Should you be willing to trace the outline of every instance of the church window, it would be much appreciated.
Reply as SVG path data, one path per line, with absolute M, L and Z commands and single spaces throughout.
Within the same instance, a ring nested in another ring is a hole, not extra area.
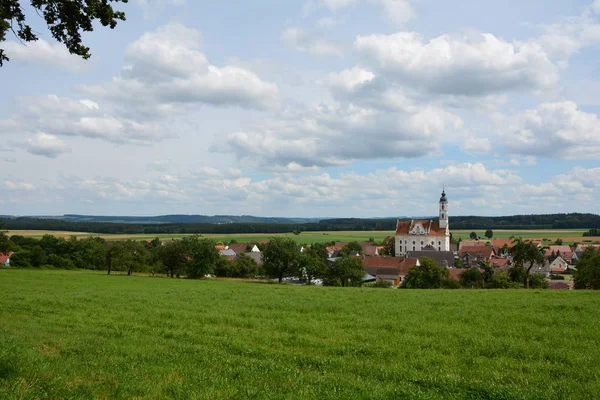
M 399 248 L 399 252 L 402 252 L 402 247 L 400 244 Z
M 440 242 L 439 240 L 438 245 L 441 246 L 441 241 Z

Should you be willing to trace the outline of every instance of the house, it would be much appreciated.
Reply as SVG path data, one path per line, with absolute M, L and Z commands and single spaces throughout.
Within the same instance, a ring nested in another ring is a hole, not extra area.
M 227 249 L 227 246 L 220 244 L 215 246 L 218 251 L 222 251 Z
M 411 267 L 419 265 L 419 260 L 415 258 L 402 258 L 394 257 L 372 256 L 363 256 L 362 260 L 363 268 L 368 275 L 375 276 L 377 281 L 392 281 L 394 286 L 399 286 Z
M 489 244 L 485 241 L 481 240 L 461 240 L 459 246 L 458 251 L 459 251 L 464 247 L 486 246 Z
M 451 279 L 456 281 L 460 281 L 460 274 L 466 269 L 452 268 L 448 268 L 448 270 Z
M 510 239 L 495 239 L 491 240 L 491 246 L 493 247 L 496 254 L 502 254 L 506 253 L 507 250 L 512 248 L 513 246 L 513 240 L 509 238 Z
M 262 265 L 263 264 L 262 253 L 260 252 L 245 252 L 239 254 L 243 254 L 254 260 L 258 265 Z
M 462 261 L 464 266 L 468 267 L 472 267 L 477 266 L 488 263 L 492 264 L 491 263 L 492 256 L 494 255 L 494 249 L 489 246 L 473 246 L 469 247 L 465 246 L 459 252 L 459 257 Z
M 448 267 L 453 267 L 455 262 L 454 252 L 450 251 L 424 250 L 422 251 L 411 251 L 407 253 L 407 257 L 420 259 L 420 262 L 423 257 L 427 257 L 433 259 L 439 266 Z
M 257 253 L 261 251 L 260 250 L 257 245 L 253 244 L 241 244 L 235 243 L 237 244 L 230 244 L 228 248 L 230 250 L 232 250 L 237 254 L 243 253 L 248 251 Z
M 9 266 L 10 264 L 10 257 L 15 253 L 13 252 L 7 252 L 3 253 L 0 253 L 0 265 Z
M 375 246 L 375 244 L 371 242 L 358 242 L 358 243 L 361 247 L 361 253 L 364 255 L 379 255 L 379 251 L 377 246 Z M 351 242 L 336 242 L 334 246 L 333 246 L 336 251 L 341 251 L 344 247 L 350 243 Z
M 550 265 L 550 267 L 551 273 L 556 274 L 564 273 L 568 268 L 569 264 L 560 256 L 559 256 L 554 259 Z
M 584 243 L 582 244 L 578 244 L 573 254 L 571 259 L 572 263 L 576 263 L 577 260 L 582 257 L 585 252 L 588 248 L 592 248 L 598 250 L 600 250 L 600 244 L 590 244 Z
M 410 251 L 421 251 L 425 247 L 429 245 L 435 247 L 439 251 L 450 251 L 450 236 L 448 214 L 448 200 L 444 189 L 439 200 L 439 218 L 437 221 L 433 220 L 425 220 L 397 221 L 395 239 L 395 253 L 396 257 L 404 256 Z
M 227 250 L 223 250 L 219 251 L 219 255 L 230 257 L 231 256 L 235 257 L 237 255 L 234 250 L 229 249 L 225 249 Z
M 503 268 L 510 264 L 510 259 L 493 255 L 490 260 L 490 264 L 493 268 L 498 269 Z
M 327 246 L 326 249 L 328 254 L 328 258 L 334 258 L 338 256 L 339 252 L 340 251 L 336 249 L 335 246 Z
M 544 260 L 544 262 L 540 264 L 541 263 L 535 263 L 533 266 L 530 270 L 530 274 L 541 274 L 548 278 L 550 277 L 551 273 L 551 269 L 550 264 L 548 260 Z M 527 269 L 528 265 L 526 265 Z
M 545 256 L 548 257 L 552 256 L 553 254 L 561 256 L 563 259 L 569 263 L 571 262 L 573 256 L 573 252 L 571 248 L 569 246 L 565 245 L 550 245 L 552 246 L 548 246 L 545 250 Z

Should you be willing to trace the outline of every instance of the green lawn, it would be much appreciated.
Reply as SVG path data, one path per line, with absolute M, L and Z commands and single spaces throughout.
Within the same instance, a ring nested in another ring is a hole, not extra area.
M 385 289 L 301 287 L 226 281 L 199 281 L 143 277 L 108 276 L 89 272 L 0 270 L 0 399 L 90 399 L 94 398 L 261 399 L 325 399 L 329 398 L 418 399 L 552 399 L 600 398 L 600 294 L 591 292 L 513 291 L 418 291 Z

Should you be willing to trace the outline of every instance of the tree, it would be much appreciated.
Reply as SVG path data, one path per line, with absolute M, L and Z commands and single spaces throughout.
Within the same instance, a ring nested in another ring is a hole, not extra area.
M 59 42 L 64 44 L 70 53 L 88 59 L 91 55 L 88 47 L 82 44 L 82 32 L 93 31 L 93 25 L 96 21 L 105 27 L 109 26 L 112 30 L 117 24 L 118 20 L 125 21 L 125 13 L 121 11 L 115 11 L 110 3 L 127 3 L 127 0 L 71 0 L 67 1 L 45 0 L 31 0 L 31 5 L 37 14 L 43 17 L 53 37 Z M 1 0 L 0 5 L 0 42 L 5 42 L 9 29 L 23 42 L 38 41 L 38 35 L 26 21 L 25 13 L 20 0 Z M 0 48 L 0 66 L 10 59 L 4 50 Z
M 297 272 L 297 263 L 299 252 L 298 252 L 296 243 L 293 239 L 287 238 L 272 238 L 265 246 L 263 250 L 263 264 L 266 274 L 272 278 L 277 278 L 279 283 L 281 283 L 284 277 Z
M 388 237 L 383 240 L 383 246 L 384 248 L 381 254 L 381 255 L 390 256 L 395 256 L 395 237 L 391 236 Z
M 483 274 L 479 268 L 474 267 L 465 270 L 459 274 L 459 279 L 460 283 L 463 288 L 472 288 L 470 289 L 479 288 L 484 288 L 484 279 Z
M 493 231 L 491 229 L 487 229 L 485 233 L 485 237 L 488 237 L 486 238 L 491 239 L 493 236 Z
M 471 234 L 469 235 L 470 239 L 475 240 L 476 240 L 478 236 L 477 237 L 477 233 L 473 231 L 474 232 L 469 233 Z
M 586 249 L 582 257 L 577 262 L 577 270 L 572 274 L 575 281 L 575 288 L 580 289 L 587 289 L 600 290 L 600 251 L 591 247 Z
M 487 284 L 487 288 L 494 289 L 500 289 L 517 288 L 521 287 L 520 280 L 518 283 L 513 281 L 507 272 L 501 271 L 494 274 L 491 279 Z
M 322 260 L 323 260 L 327 258 L 329 254 L 327 250 L 326 245 L 322 243 L 313 243 L 306 251 L 306 253 L 312 254 Z
M 203 239 L 196 235 L 182 240 L 185 250 L 187 265 L 186 271 L 189 278 L 200 278 L 213 272 L 216 265 L 219 259 L 219 252 L 216 247 L 216 242 L 209 239 Z
M 340 252 L 341 257 L 342 256 L 349 255 L 352 253 L 356 252 L 359 254 L 363 253 L 362 252 L 362 247 L 358 242 L 354 241 L 353 241 L 344 246 Z
M 339 258 L 333 263 L 329 264 L 325 274 L 326 275 L 325 284 L 333 286 L 340 286 L 344 287 L 349 286 L 361 286 L 362 284 L 365 273 L 362 264 L 362 260 L 359 258 L 346 255 Z
M 324 258 L 322 258 L 315 252 L 308 251 L 304 253 L 300 253 L 298 257 L 298 268 L 301 274 L 303 279 L 309 284 L 315 279 L 321 278 L 324 276 L 326 268 Z
M 554 243 L 556 245 L 561 245 L 563 244 L 563 240 L 561 238 L 557 238 Z
M 2 231 L 0 231 L 0 253 L 4 253 L 13 250 L 14 245 L 9 237 L 6 232 Z
M 451 280 L 448 269 L 437 265 L 433 259 L 426 257 L 422 257 L 420 260 L 420 265 L 411 267 L 403 283 L 403 287 L 414 289 L 428 289 L 441 288 L 446 286 L 450 286 L 448 281 Z
M 187 249 L 182 240 L 174 240 L 159 248 L 159 259 L 167 275 L 173 278 L 175 274 L 179 275 L 185 270 L 187 261 Z
M 242 253 L 238 257 L 233 264 L 233 277 L 245 278 L 254 277 L 258 274 L 259 270 L 258 265 L 255 261 L 246 254 Z
M 510 237 L 513 241 L 513 247 L 509 250 L 516 268 L 523 268 L 523 284 L 525 288 L 529 288 L 530 272 L 533 267 L 536 263 L 540 264 L 545 261 L 545 252 L 543 247 L 539 247 L 530 241 L 525 241 L 521 238 Z
M 218 277 L 231 277 L 233 273 L 234 267 L 233 262 L 229 260 L 226 256 L 220 256 L 215 266 L 214 270 L 214 274 Z
M 141 242 L 132 240 L 125 240 L 117 242 L 113 245 L 111 257 L 111 267 L 114 267 L 119 270 L 127 271 L 127 275 L 129 276 L 133 274 L 133 272 L 141 271 L 145 264 L 146 250 L 144 246 Z

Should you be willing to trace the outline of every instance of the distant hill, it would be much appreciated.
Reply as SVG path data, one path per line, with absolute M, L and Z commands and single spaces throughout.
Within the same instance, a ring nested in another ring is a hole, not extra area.
M 395 229 L 397 218 L 374 218 L 370 219 L 348 218 L 327 219 L 291 218 L 276 218 L 245 216 L 214 216 L 188 215 L 172 215 L 152 217 L 125 217 L 66 215 L 61 217 L 12 217 L 0 218 L 0 226 L 13 230 L 46 230 L 92 232 L 110 234 L 168 234 L 219 233 L 228 234 L 251 233 L 283 233 L 297 231 L 390 231 Z M 569 214 L 521 215 L 498 217 L 464 216 L 450 217 L 450 230 L 473 229 L 505 229 L 509 230 L 546 229 L 581 229 L 600 228 L 600 215 L 592 214 L 573 213 Z M 399 219 L 411 219 L 406 216 Z M 438 216 L 426 218 L 436 219 Z
M 259 217 L 247 215 L 236 216 L 230 215 L 217 215 L 213 216 L 201 215 L 189 215 L 181 214 L 154 216 L 99 216 L 72 214 L 66 214 L 62 216 L 30 216 L 25 218 L 50 219 L 74 222 L 95 222 L 114 223 L 137 224 L 180 224 L 197 223 L 220 224 L 243 223 L 262 223 L 285 224 L 298 224 L 318 222 L 320 218 L 289 218 L 267 217 Z M 8 218 L 3 216 L 2 219 Z

